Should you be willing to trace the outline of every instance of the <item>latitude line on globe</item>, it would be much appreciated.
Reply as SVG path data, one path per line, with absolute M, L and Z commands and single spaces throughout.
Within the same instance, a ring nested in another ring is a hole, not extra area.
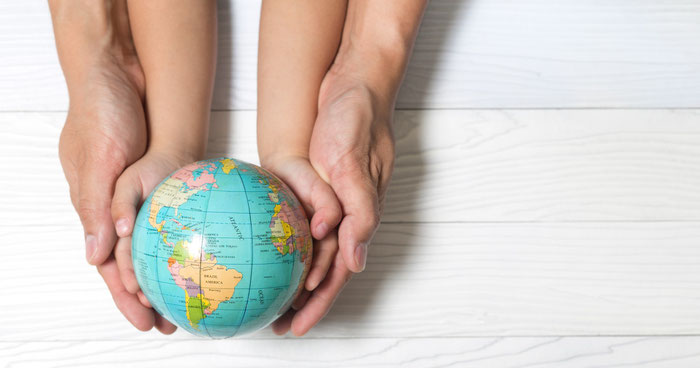
M 237 266 L 247 266 L 251 264 L 258 266 L 272 265 L 279 264 L 279 262 L 270 262 L 258 263 L 254 263 L 250 262 L 252 263 L 227 263 L 234 267 Z M 151 257 L 155 257 L 155 255 L 150 253 L 142 252 L 137 252 L 142 255 Z M 252 238 L 246 238 L 242 240 L 252 240 Z M 217 258 L 224 258 L 225 260 L 225 257 L 221 256 Z M 224 239 L 230 239 L 228 237 Z M 215 238 L 218 239 L 222 239 L 220 238 Z M 221 288 L 224 289 L 228 289 L 226 288 Z M 233 238 L 231 239 L 235 239 L 237 238 Z

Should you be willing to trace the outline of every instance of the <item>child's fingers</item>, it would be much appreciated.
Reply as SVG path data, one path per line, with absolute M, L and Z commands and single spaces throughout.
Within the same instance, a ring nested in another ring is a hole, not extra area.
M 121 280 L 126 290 L 133 294 L 140 290 L 135 274 L 132 261 L 131 246 L 131 237 L 126 237 L 121 239 L 120 237 L 114 250 L 114 256 L 116 260 Z
M 155 326 L 157 330 L 166 335 L 169 335 L 173 333 L 177 330 L 177 327 L 162 316 L 157 313 L 154 312 L 155 318 Z
M 314 242 L 313 253 L 313 261 L 309 273 L 305 282 L 305 286 L 306 290 L 312 291 L 319 285 L 326 275 L 331 264 L 338 250 L 338 240 L 336 231 L 333 231 L 324 238 Z
M 139 300 L 142 304 L 143 305 L 148 308 L 152 308 L 152 306 L 151 304 L 146 297 L 144 293 L 140 290 L 136 292 L 136 294 Z
M 114 227 L 118 236 L 123 237 L 130 236 L 132 232 L 136 217 L 137 209 L 142 197 L 142 185 L 137 172 L 134 167 L 130 167 L 119 177 L 116 183 L 111 206 L 111 215 L 114 222 Z
M 98 271 L 106 283 L 115 303 L 117 307 L 130 323 L 138 329 L 142 331 L 148 331 L 153 327 L 155 322 L 153 310 L 142 305 L 137 296 L 127 291 L 121 281 L 116 261 L 112 256 L 103 263 L 97 266 Z

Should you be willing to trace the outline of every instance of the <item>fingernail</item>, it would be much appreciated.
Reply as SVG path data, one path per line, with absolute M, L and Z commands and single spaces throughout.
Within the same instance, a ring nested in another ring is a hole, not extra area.
M 364 270 L 366 265 L 367 253 L 367 244 L 365 243 L 361 243 L 356 247 L 355 251 L 355 255 L 354 253 L 356 263 L 358 264 L 360 268 L 360 272 Z
M 96 238 L 94 235 L 89 234 L 85 236 L 86 250 L 86 258 L 89 264 L 91 261 L 95 253 L 97 243 Z
M 322 238 L 326 236 L 328 230 L 328 226 L 327 224 L 323 222 L 316 226 L 316 231 L 320 238 Z
M 123 218 L 122 218 L 118 220 L 117 220 L 115 224 L 116 231 L 119 236 L 123 237 L 127 235 L 129 229 L 129 225 L 127 219 Z

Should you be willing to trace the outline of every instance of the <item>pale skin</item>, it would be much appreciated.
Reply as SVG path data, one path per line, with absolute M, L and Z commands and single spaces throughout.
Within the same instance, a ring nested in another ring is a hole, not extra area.
M 216 3 L 212 0 L 191 2 L 185 0 L 103 1 L 49 0 L 58 52 L 68 87 L 70 100 L 69 111 L 59 143 L 59 156 L 70 188 L 71 200 L 81 220 L 85 232 L 87 261 L 98 268 L 118 308 L 137 329 L 145 331 L 155 327 L 166 335 L 175 331 L 175 326 L 157 314 L 140 291 L 131 267 L 130 236 L 139 202 L 170 172 L 203 156 L 207 136 L 215 63 L 216 41 Z
M 398 90 L 425 6 L 426 1 L 298 1 L 292 2 L 263 0 L 261 20 L 258 67 L 258 149 L 262 165 L 281 177 L 299 197 L 311 219 L 312 234 L 317 240 L 314 245 L 314 261 L 305 284 L 305 290 L 285 315 L 273 323 L 273 331 L 278 334 L 291 333 L 302 336 L 326 315 L 338 295 L 353 274 L 364 270 L 367 257 L 367 248 L 378 226 L 386 191 L 393 168 L 394 144 L 391 129 L 392 115 Z
M 352 274 L 364 270 L 368 245 L 378 226 L 385 193 L 393 167 L 394 150 L 391 122 L 395 99 L 426 2 L 318 1 L 289 2 L 264 0 L 261 20 L 258 83 L 258 141 L 261 164 L 283 178 L 299 197 L 311 219 L 312 234 L 316 238 L 313 264 L 302 293 L 287 313 L 272 325 L 278 335 L 291 331 L 300 337 L 323 318 Z M 159 0 L 139 1 L 83 1 L 49 0 L 58 51 L 70 95 L 69 113 L 59 142 L 59 154 L 70 188 L 71 198 L 85 230 L 87 262 L 97 266 L 122 314 L 137 328 L 144 331 L 155 327 L 167 335 L 176 328 L 153 311 L 137 285 L 131 264 L 130 237 L 138 205 L 156 184 L 174 169 L 201 158 L 205 150 L 215 62 L 216 21 L 214 1 Z

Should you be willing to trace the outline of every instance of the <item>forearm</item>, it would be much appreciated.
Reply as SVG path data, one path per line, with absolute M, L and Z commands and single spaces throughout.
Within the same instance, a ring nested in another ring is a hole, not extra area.
M 90 83 L 90 78 L 96 66 L 109 62 L 117 64 L 121 67 L 127 69 L 138 63 L 131 38 L 125 0 L 98 0 L 94 1 L 86 0 L 49 0 L 49 4 L 58 54 L 70 95 L 73 96 L 83 92 Z
M 343 38 L 332 71 L 349 75 L 363 83 L 393 108 L 398 90 L 402 81 L 426 4 L 428 0 L 418 0 L 406 2 L 398 1 L 366 1 L 356 0 L 350 2 L 343 32 Z
M 325 74 L 331 64 L 339 46 L 347 4 L 347 0 L 333 1 L 273 1 L 263 0 L 260 28 L 258 67 L 258 149 L 263 166 L 275 157 L 290 155 L 301 156 L 308 156 L 309 141 L 316 117 L 319 88 Z
M 216 58 L 216 3 L 212 0 L 200 1 L 178 0 L 128 1 L 130 19 L 134 42 L 146 80 L 146 113 L 149 126 L 149 150 L 156 150 L 189 159 L 200 158 L 205 152 L 208 131 Z

